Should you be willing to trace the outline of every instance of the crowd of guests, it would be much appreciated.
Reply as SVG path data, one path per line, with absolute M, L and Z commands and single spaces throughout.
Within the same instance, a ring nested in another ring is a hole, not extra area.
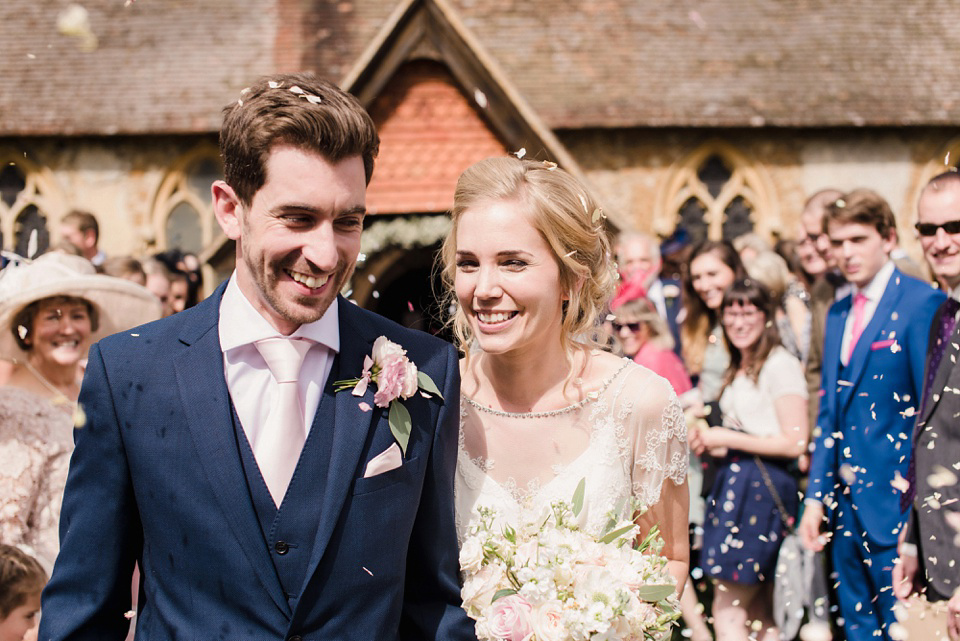
M 683 249 L 668 262 L 683 267 L 675 274 L 664 274 L 659 241 L 645 234 L 623 233 L 615 244 L 621 283 L 606 324 L 612 348 L 662 375 L 673 385 L 686 411 L 690 449 L 692 577 L 681 600 L 688 635 L 696 640 L 794 638 L 802 616 L 808 638 L 895 639 L 923 630 L 933 638 L 960 638 L 960 608 L 957 533 L 960 523 L 950 524 L 951 504 L 959 499 L 956 472 L 960 454 L 956 400 L 956 296 L 960 278 L 960 213 L 960 175 L 952 171 L 934 178 L 922 192 L 917 229 L 931 274 L 900 250 L 894 214 L 886 201 L 872 189 L 822 190 L 808 198 L 797 229 L 772 246 L 752 233 L 730 242 L 706 241 Z M 789 533 L 799 535 L 810 576 L 802 577 L 793 607 L 774 607 L 774 583 L 781 544 Z M 696 584 L 706 593 L 706 613 L 695 592 Z
M 693 578 L 681 598 L 684 622 L 692 639 L 778 639 L 789 615 L 774 607 L 773 588 L 781 542 L 795 531 L 813 557 L 813 579 L 806 589 L 807 620 L 849 640 L 899 638 L 895 628 L 925 622 L 960 639 L 956 529 L 943 508 L 960 499 L 955 472 L 960 455 L 957 413 L 956 322 L 960 276 L 960 174 L 948 172 L 931 180 L 920 198 L 917 229 L 932 278 L 900 250 L 893 210 L 872 190 L 822 190 L 808 198 L 797 229 L 773 246 L 754 234 L 682 247 L 669 258 L 683 269 L 667 275 L 658 239 L 634 232 L 621 234 L 614 249 L 621 280 L 605 323 L 609 348 L 664 377 L 681 400 L 688 424 L 691 541 L 694 549 Z M 71 429 L 85 420 L 77 402 L 88 346 L 101 337 L 195 305 L 202 289 L 197 257 L 174 251 L 148 257 L 106 256 L 98 247 L 99 230 L 94 216 L 77 210 L 63 218 L 59 243 L 37 259 L 7 264 L 0 279 L 0 544 L 0 641 L 23 638 L 39 605 L 39 592 L 57 554 L 59 507 L 72 445 Z M 708 618 L 695 590 L 709 580 Z M 906 604 L 899 624 L 893 614 L 899 600 Z
M 84 425 L 85 415 L 77 403 L 89 346 L 100 338 L 181 311 L 198 301 L 201 281 L 196 257 L 172 250 L 140 260 L 128 256 L 108 257 L 98 247 L 98 221 L 88 212 L 72 211 L 62 220 L 59 243 L 31 261 L 7 256 L 0 277 L 0 501 L 0 641 L 19 640 L 32 628 L 43 582 L 52 569 L 59 547 L 59 512 L 73 444 L 73 427 Z

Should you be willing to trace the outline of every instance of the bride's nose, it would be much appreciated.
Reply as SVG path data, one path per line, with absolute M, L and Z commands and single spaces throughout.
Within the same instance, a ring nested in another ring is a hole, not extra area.
M 478 298 L 483 299 L 496 298 L 502 295 L 502 290 L 498 270 L 494 268 L 481 267 L 478 271 L 477 281 L 474 294 Z

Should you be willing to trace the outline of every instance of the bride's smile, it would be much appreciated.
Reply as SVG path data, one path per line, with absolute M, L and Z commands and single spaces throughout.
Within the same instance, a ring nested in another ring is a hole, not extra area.
M 558 266 L 550 247 L 530 221 L 526 206 L 515 200 L 491 200 L 480 203 L 464 212 L 458 226 L 455 285 L 457 297 L 480 348 L 487 354 L 543 354 L 545 350 L 559 351 L 564 294 Z

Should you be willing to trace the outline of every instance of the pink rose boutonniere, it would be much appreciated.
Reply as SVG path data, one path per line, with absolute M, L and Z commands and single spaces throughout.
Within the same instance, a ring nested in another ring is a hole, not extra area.
M 442 395 L 430 376 L 420 370 L 407 358 L 405 349 L 381 335 L 374 343 L 371 355 L 365 357 L 363 369 L 359 378 L 334 381 L 336 392 L 352 388 L 353 396 L 363 396 L 371 382 L 377 386 L 374 398 L 375 405 L 382 408 L 389 408 L 388 421 L 392 433 L 405 456 L 412 425 L 410 414 L 399 400 L 412 397 L 419 389 L 424 397 L 435 395 L 442 399 Z

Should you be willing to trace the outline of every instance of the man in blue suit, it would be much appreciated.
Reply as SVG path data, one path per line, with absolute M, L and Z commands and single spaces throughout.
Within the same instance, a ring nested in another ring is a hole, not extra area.
M 887 201 L 871 190 L 859 189 L 844 195 L 828 206 L 824 223 L 838 266 L 855 291 L 833 304 L 827 315 L 823 354 L 821 399 L 804 513 L 798 529 L 808 549 L 823 549 L 822 525 L 826 523 L 844 630 L 849 641 L 873 640 L 878 630 L 884 639 L 890 639 L 889 626 L 894 623 L 891 573 L 896 556 L 897 538 L 905 520 L 895 479 L 906 474 L 910 458 L 912 428 L 921 393 L 928 335 L 932 319 L 945 296 L 928 284 L 900 273 L 889 257 L 896 245 L 895 219 Z
M 221 141 L 226 180 L 213 183 L 212 194 L 217 221 L 236 246 L 236 272 L 207 300 L 186 312 L 102 341 L 92 348 L 80 399 L 87 421 L 78 429 L 62 512 L 61 552 L 44 596 L 40 639 L 122 639 L 127 635 L 131 577 L 136 562 L 141 569 L 136 630 L 137 640 L 274 640 L 471 639 L 474 630 L 460 607 L 453 493 L 458 427 L 459 374 L 456 351 L 444 342 L 396 325 L 337 297 L 355 266 L 365 210 L 365 193 L 379 144 L 372 120 L 353 97 L 307 73 L 261 79 L 225 110 Z M 392 433 L 386 408 L 376 405 L 373 382 L 361 396 L 335 389 L 334 381 L 359 377 L 376 340 L 383 336 L 402 347 L 420 371 L 430 376 L 441 392 L 394 400 L 409 410 L 408 440 Z M 282 373 L 278 361 L 295 360 L 300 374 Z M 271 345 L 294 355 L 273 357 Z

